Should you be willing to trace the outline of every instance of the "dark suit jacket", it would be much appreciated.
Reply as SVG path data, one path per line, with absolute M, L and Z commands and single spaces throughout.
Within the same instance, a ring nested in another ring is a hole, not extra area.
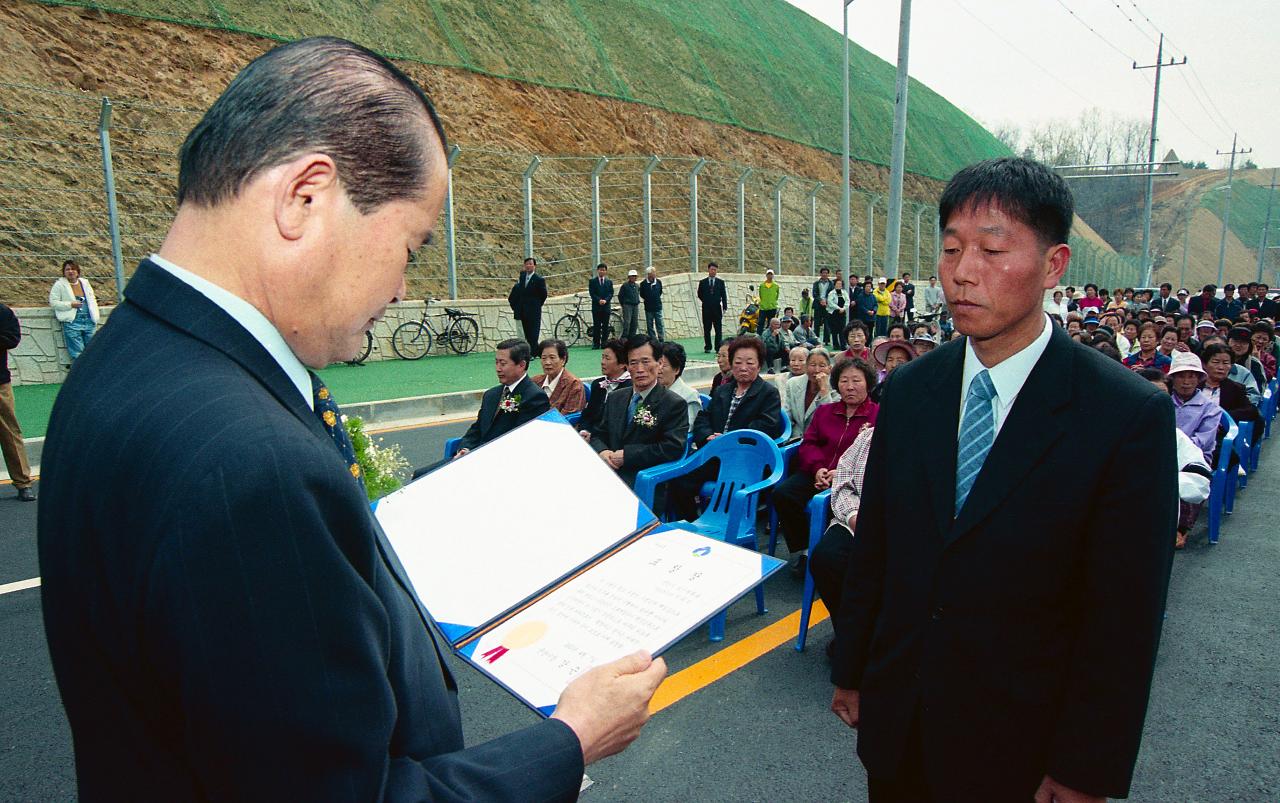
M 1151 305 L 1152 309 L 1161 311 L 1165 313 L 1170 313 L 1177 314 L 1180 309 L 1180 304 L 1176 296 L 1171 295 L 1166 299 L 1162 300 L 1158 294 L 1152 298 Z
M 892 775 L 899 765 L 913 719 L 918 718 L 928 777 L 947 800 L 1029 800 L 1045 773 L 1075 790 L 1114 797 L 1126 796 L 1141 735 L 1169 576 L 1178 503 L 1173 409 L 1167 395 L 1092 349 L 1080 346 L 1055 327 L 1050 342 L 1015 401 L 958 518 L 954 518 L 956 451 L 964 341 L 952 341 L 890 374 L 872 444 L 836 635 L 832 679 L 837 687 L 861 691 L 858 751 L 870 774 Z M 1105 448 L 1081 471 L 1076 436 L 1083 431 Z M 919 504 L 901 504 L 897 497 L 902 488 L 921 488 Z M 1149 515 L 1127 516 L 1137 498 Z
M 1238 423 L 1243 422 L 1252 422 L 1256 424 L 1262 424 L 1263 420 L 1257 408 L 1250 402 L 1244 385 L 1229 379 L 1222 381 L 1220 387 L 1218 404 L 1224 410 Z
M 54 407 L 46 442 L 38 530 L 45 628 L 55 673 L 73 733 L 80 799 L 382 800 L 576 798 L 583 768 L 577 738 L 555 720 L 464 750 L 455 685 L 399 564 L 329 436 L 277 363 L 239 324 L 190 287 L 146 261 L 129 282 L 126 299 L 75 366 Z
M 7 305 L 0 303 L 0 385 L 11 383 L 11 375 L 7 364 L 8 352 L 16 348 L 20 343 L 22 335 L 20 322 L 16 315 Z
M 640 295 L 646 311 L 657 311 L 662 309 L 662 284 L 661 279 L 655 279 L 651 284 L 647 279 L 639 283 L 640 291 Z
M 693 427 L 693 439 L 696 447 L 704 446 L 710 434 L 742 429 L 754 429 L 776 439 L 782 433 L 781 410 L 781 398 L 776 388 L 758 376 L 741 400 L 732 420 L 725 429 L 729 408 L 736 389 L 736 382 L 726 382 L 713 389 L 709 406 L 698 414 Z
M 514 393 L 520 397 L 517 411 L 513 413 L 499 413 L 498 408 L 504 386 L 499 385 L 485 391 L 477 418 L 462 437 L 459 443 L 459 449 L 472 449 L 489 442 L 514 429 L 525 422 L 535 419 L 548 411 L 551 406 L 546 394 L 526 375 L 516 387 Z
M 601 300 L 609 301 L 613 299 L 614 289 L 612 280 L 605 278 L 602 283 L 597 276 L 593 276 L 589 282 L 588 290 L 590 298 L 592 302 L 592 310 L 603 307 L 597 303 Z M 606 310 L 609 305 L 603 305 Z
M 643 469 L 680 459 L 684 452 L 689 428 L 686 402 L 661 384 L 656 384 L 645 400 L 645 405 L 657 418 L 656 426 L 649 428 L 640 426 L 629 420 L 627 413 L 633 393 L 633 387 L 617 388 L 609 396 L 600 419 L 592 425 L 590 445 L 597 452 L 622 449 L 624 453 L 624 463 L 618 474 L 629 485 L 633 484 L 637 472 Z
M 523 321 L 528 320 L 537 320 L 541 315 L 542 307 L 547 297 L 547 291 L 545 279 L 535 272 L 525 285 L 523 271 L 514 284 L 508 298 L 509 304 L 515 317 Z M 536 348 L 536 344 L 529 344 Z
M 728 306 L 725 282 L 718 277 L 714 278 L 707 276 L 698 283 L 697 296 L 701 303 L 704 315 L 710 312 L 715 313 L 726 310 Z
M 598 421 L 603 411 L 607 395 L 603 388 L 604 376 L 591 380 L 591 390 L 587 402 L 577 426 L 580 431 L 589 431 L 594 423 Z M 617 389 L 630 386 L 630 380 L 626 379 Z

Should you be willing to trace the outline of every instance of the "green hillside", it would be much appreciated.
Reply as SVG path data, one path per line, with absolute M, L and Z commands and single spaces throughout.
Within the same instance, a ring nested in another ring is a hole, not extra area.
M 478 73 L 622 99 L 769 134 L 837 153 L 841 150 L 841 39 L 838 33 L 781 0 L 424 0 L 412 3 L 383 0 L 127 0 L 37 0 L 46 4 L 76 6 L 287 40 L 310 35 L 342 35 L 394 58 L 467 69 Z M 906 168 L 916 174 L 944 180 L 967 163 L 1006 153 L 1005 147 L 972 119 L 925 86 L 912 81 Z M 889 164 L 895 67 L 855 46 L 851 50 L 851 149 L 855 159 L 883 165 Z
M 1265 221 L 1270 190 L 1268 185 L 1261 185 L 1242 180 L 1237 180 L 1232 184 L 1229 228 L 1246 246 L 1255 250 L 1259 245 L 1263 226 Z M 1222 217 L 1225 190 L 1223 191 L 1203 194 L 1200 205 L 1220 218 Z M 1272 234 L 1273 240 L 1275 228 L 1273 220 Z M 1273 216 L 1277 213 L 1273 209 Z

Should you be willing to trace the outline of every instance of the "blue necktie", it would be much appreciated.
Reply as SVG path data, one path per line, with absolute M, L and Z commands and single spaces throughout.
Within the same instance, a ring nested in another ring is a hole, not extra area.
M 985 368 L 974 377 L 967 392 L 958 443 L 955 512 L 957 516 L 962 508 L 990 450 L 995 436 L 995 421 L 992 400 L 997 395 L 988 372 Z
M 364 488 L 363 476 L 357 460 L 353 444 L 342 421 L 341 413 L 331 393 L 320 378 L 314 372 L 308 372 L 311 378 L 313 390 L 314 410 L 326 431 L 332 439 L 353 477 Z
M 641 396 L 634 391 L 629 404 L 626 425 L 627 429 L 630 429 L 633 425 L 637 409 L 641 401 Z

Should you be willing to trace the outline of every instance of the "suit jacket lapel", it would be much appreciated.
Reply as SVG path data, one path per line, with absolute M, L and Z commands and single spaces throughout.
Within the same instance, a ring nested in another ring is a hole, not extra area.
M 1045 351 L 1030 373 L 1006 418 L 963 507 L 944 540 L 949 544 L 979 523 L 1000 504 L 1027 473 L 1064 434 L 1056 411 L 1070 404 L 1071 341 L 1064 332 L 1055 327 Z M 954 469 L 952 469 L 952 490 L 954 494 Z
M 129 281 L 125 294 L 129 302 L 226 355 L 240 365 L 258 381 L 285 407 L 320 437 L 330 438 L 306 401 L 281 367 L 259 342 L 233 318 L 201 293 L 148 260 L 143 260 Z
M 928 397 L 920 416 L 922 443 L 936 447 L 935 458 L 924 461 L 929 479 L 930 502 L 934 511 L 939 533 L 945 533 L 950 529 L 954 517 L 955 481 L 959 419 L 959 407 L 958 403 L 965 351 L 962 341 L 953 341 L 938 348 L 934 359 L 938 364 L 930 376 Z

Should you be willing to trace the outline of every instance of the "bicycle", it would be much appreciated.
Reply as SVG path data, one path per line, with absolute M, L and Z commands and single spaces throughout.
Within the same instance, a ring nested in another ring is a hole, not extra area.
M 348 365 L 355 366 L 362 365 L 367 359 L 375 346 L 375 342 L 371 331 L 366 331 L 364 348 L 355 356 L 351 359 L 344 362 Z
M 590 331 L 592 325 L 584 316 L 582 310 L 583 302 L 587 297 L 584 293 L 577 293 L 575 297 L 576 303 L 574 308 L 556 321 L 554 332 L 556 338 L 564 341 L 568 347 L 573 347 Z M 611 308 L 606 339 L 614 338 L 622 329 L 622 321 L 620 311 Z
M 471 313 L 448 307 L 443 308 L 450 322 L 438 331 L 428 316 L 429 304 L 437 299 L 428 298 L 425 302 L 421 320 L 404 322 L 394 330 L 391 340 L 392 349 L 401 359 L 414 360 L 422 358 L 431 350 L 434 342 L 442 342 L 451 350 L 460 355 L 469 353 L 475 349 L 479 340 L 479 325 Z

